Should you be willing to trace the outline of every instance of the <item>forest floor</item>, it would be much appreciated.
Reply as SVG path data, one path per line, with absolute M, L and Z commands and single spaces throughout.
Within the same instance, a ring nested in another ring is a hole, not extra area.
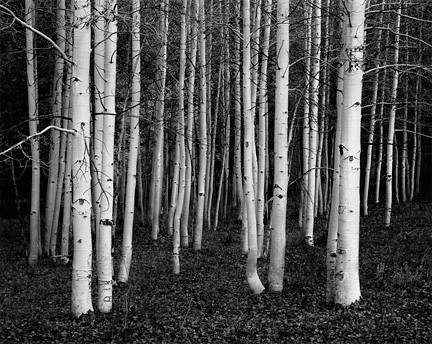
M 126 285 L 114 285 L 114 311 L 107 315 L 96 313 L 75 320 L 70 313 L 71 266 L 64 266 L 45 259 L 36 267 L 29 267 L 26 262 L 24 241 L 22 232 L 13 221 L 2 220 L 0 230 L 0 343 L 279 343 L 432 343 L 432 215 L 430 203 L 411 203 L 394 207 L 392 226 L 386 230 L 382 225 L 383 208 L 372 209 L 369 216 L 361 219 L 360 265 L 362 300 L 349 308 L 329 307 L 325 301 L 325 219 L 317 220 L 317 244 L 312 248 L 298 244 L 297 218 L 290 217 L 286 263 L 286 274 L 283 292 L 278 294 L 266 292 L 258 296 L 252 295 L 245 280 L 245 258 L 240 253 L 239 227 L 235 225 L 221 225 L 217 232 L 204 232 L 203 251 L 194 254 L 192 249 L 183 249 L 181 253 L 181 274 L 176 276 L 171 273 L 171 239 L 163 233 L 156 243 L 150 239 L 149 228 L 136 228 L 134 235 L 134 251 L 130 282 Z M 259 273 L 265 284 L 268 265 L 267 260 L 258 262 Z M 116 241 L 117 248 L 122 235 L 118 235 Z M 94 297 L 97 288 L 94 282 Z

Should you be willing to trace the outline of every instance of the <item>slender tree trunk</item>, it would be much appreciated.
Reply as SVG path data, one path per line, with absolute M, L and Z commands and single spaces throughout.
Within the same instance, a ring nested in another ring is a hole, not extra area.
M 71 214 L 72 192 L 72 144 L 73 134 L 69 133 L 67 136 L 66 149 L 66 160 L 64 182 L 64 194 L 63 205 L 61 241 L 61 251 L 60 251 L 62 263 L 66 265 L 69 261 L 69 239 L 72 227 L 71 224 Z M 72 129 L 71 121 L 72 117 L 72 101 L 71 96 L 72 88 L 71 90 L 72 82 L 72 65 L 67 65 L 66 79 L 64 95 L 64 117 L 67 118 L 65 128 Z M 67 41 L 66 46 L 68 55 L 72 55 L 73 47 L 71 37 L 72 33 L 71 16 L 66 16 L 68 30 L 66 32 L 66 39 Z M 73 1 L 69 8 L 72 12 L 73 5 Z
M 379 124 L 379 137 L 377 158 L 376 179 L 375 199 L 375 203 L 378 204 L 380 198 L 381 176 L 383 157 L 384 132 L 384 125 L 383 121 L 384 117 L 384 107 L 386 96 L 387 70 L 385 69 L 383 73 L 383 77 L 381 93 L 381 102 L 379 114 L 378 118 Z M 387 32 L 386 39 L 386 45 L 388 44 L 388 40 L 389 36 Z
M 402 137 L 402 142 L 401 165 L 401 198 L 404 203 L 407 201 L 407 181 L 409 174 L 408 151 L 408 139 L 407 128 L 409 105 L 409 94 L 408 96 L 409 88 L 409 77 L 407 73 L 405 76 L 405 100 L 403 120 Z M 409 64 L 409 53 L 407 50 L 406 55 L 406 63 Z M 408 32 L 406 32 L 405 35 L 408 36 Z M 407 41 L 407 45 L 409 44 Z
M 269 290 L 275 292 L 281 292 L 283 287 L 283 281 L 285 261 L 286 225 L 286 214 L 288 183 L 288 109 L 289 85 L 289 2 L 282 0 L 278 0 L 277 5 L 277 41 L 276 49 L 278 52 L 276 75 L 275 115 L 274 148 L 274 171 L 273 202 L 271 216 L 272 227 L 271 234 L 271 243 L 269 277 Z
M 56 250 L 58 227 L 58 223 L 63 185 L 65 162 L 64 157 L 66 146 L 65 133 L 61 134 L 58 130 L 51 130 L 53 148 L 50 152 L 52 160 L 50 158 L 50 173 L 52 185 L 48 186 L 49 193 L 47 193 L 47 203 L 51 208 L 46 210 L 46 214 L 48 213 L 51 218 L 52 224 L 47 226 L 46 239 L 46 243 L 49 247 L 44 250 L 51 256 L 56 256 Z M 61 126 L 61 117 L 63 113 L 63 87 L 64 65 L 64 59 L 60 54 L 56 54 L 54 77 L 53 86 L 54 91 L 53 98 L 53 123 L 57 125 Z M 63 52 L 66 48 L 66 39 L 65 0 L 57 0 L 56 19 L 57 24 L 56 33 L 56 38 L 57 44 Z M 46 221 L 51 220 L 47 216 Z M 53 183 L 55 177 L 57 180 Z
M 103 194 L 101 196 L 101 209 L 99 229 L 99 240 L 97 248 L 98 292 L 98 309 L 103 313 L 109 313 L 112 309 L 112 258 L 111 254 L 112 242 L 112 234 L 114 227 L 113 215 L 114 205 L 114 158 L 115 150 L 114 146 L 115 136 L 115 121 L 116 111 L 115 106 L 116 84 L 117 30 L 117 4 L 115 0 L 109 0 L 107 3 L 105 47 L 105 79 L 104 92 L 105 96 L 104 103 L 105 108 L 103 130 L 102 168 L 101 185 Z
M 72 141 L 73 194 L 72 205 L 73 236 L 74 250 L 72 269 L 72 312 L 75 318 L 93 311 L 91 292 L 92 258 L 91 217 L 91 181 L 89 147 L 90 125 L 90 97 L 89 90 L 90 84 L 89 80 L 90 62 L 90 41 L 91 35 L 90 30 L 91 10 L 89 2 L 82 0 L 75 0 L 74 44 L 73 55 L 74 62 L 72 80 L 72 124 L 75 131 Z
M 193 139 L 194 117 L 194 92 L 195 88 L 196 66 L 197 49 L 198 39 L 198 26 L 197 19 L 199 8 L 199 4 L 197 0 L 193 0 L 192 3 L 193 3 L 191 11 L 191 47 L 189 63 L 189 77 L 187 81 L 187 114 L 186 137 L 185 165 L 186 171 L 185 181 L 186 179 L 183 211 L 181 221 L 181 245 L 186 248 L 189 244 L 188 229 L 189 220 L 190 205 L 192 186 L 192 180 L 193 162 L 192 158 L 193 152 Z
M 186 158 L 185 153 L 185 142 L 184 138 L 185 134 L 185 123 L 184 119 L 185 105 L 184 107 L 185 83 L 186 55 L 187 32 L 186 31 L 186 18 L 187 0 L 183 0 L 181 11 L 181 27 L 180 50 L 179 90 L 179 100 L 178 119 L 176 143 L 179 156 L 178 160 L 180 170 L 178 200 L 174 216 L 173 247 L 173 272 L 177 275 L 180 271 L 180 262 L 179 258 L 181 239 L 181 217 L 183 209 L 186 179 L 186 173 L 185 162 Z
M 264 231 L 264 221 L 266 196 L 265 192 L 266 162 L 267 143 L 266 136 L 267 132 L 266 129 L 267 105 L 267 75 L 268 59 L 270 40 L 271 14 L 272 10 L 272 0 L 264 1 L 264 14 L 265 12 L 264 32 L 262 44 L 262 50 L 261 69 L 259 77 L 259 91 L 258 114 L 259 131 L 258 138 L 258 177 L 257 212 L 258 254 L 260 258 L 263 253 Z M 284 22 L 280 25 L 284 26 Z M 289 39 L 287 37 L 283 39 Z
M 167 59 L 167 44 L 168 22 L 168 18 L 169 0 L 162 0 L 161 5 L 161 9 L 159 30 L 161 38 L 161 47 L 157 59 L 157 79 L 156 83 L 158 88 L 158 98 L 156 104 L 156 127 L 155 131 L 156 135 L 156 143 L 153 154 L 153 166 L 151 186 L 152 192 L 151 191 L 152 233 L 152 238 L 156 241 L 160 230 L 160 218 L 162 197 L 163 175 L 164 156 L 163 152 L 164 146 L 164 128 L 165 122 L 164 118 L 165 98 L 165 90 Z
M 58 215 L 59 208 L 55 207 L 60 205 L 56 201 L 58 188 L 62 189 L 62 182 L 59 177 L 60 145 L 60 131 L 53 129 L 51 131 L 51 141 L 49 157 L 49 171 L 46 197 L 45 216 L 45 232 L 44 253 L 49 256 L 55 256 L 55 246 L 57 235 L 58 216 L 55 220 L 55 211 Z M 52 119 L 52 124 L 56 126 L 61 126 L 62 106 L 62 99 L 64 59 L 58 53 L 56 55 L 54 71 L 53 88 Z M 65 49 L 65 2 L 62 0 L 57 0 L 56 18 L 57 22 L 56 35 L 57 44 L 63 52 Z
M 337 247 L 339 212 L 339 194 L 340 172 L 340 161 L 341 157 L 340 153 L 341 137 L 343 104 L 344 74 L 347 64 L 346 58 L 341 51 L 338 63 L 339 63 L 337 84 L 336 105 L 337 114 L 336 123 L 336 130 L 334 139 L 333 158 L 333 171 L 331 201 L 331 205 L 328 229 L 327 240 L 326 264 L 327 268 L 327 282 L 326 299 L 327 303 L 333 303 L 335 298 L 336 253 Z M 342 29 L 342 46 L 344 46 L 346 38 L 345 37 L 347 23 L 343 20 Z
M 391 92 L 391 105 L 389 117 L 389 122 L 387 142 L 386 176 L 386 197 L 385 214 L 384 223 L 386 227 L 390 226 L 392 206 L 393 170 L 393 158 L 395 127 L 396 109 L 397 91 L 399 80 L 399 71 L 396 67 L 394 71 L 393 82 Z M 400 2 L 396 16 L 395 31 L 394 54 L 394 64 L 397 65 L 399 61 L 399 45 L 400 37 L 399 33 L 400 29 L 400 22 L 402 5 Z
M 319 92 L 321 37 L 321 0 L 315 0 L 314 5 L 312 28 L 311 57 L 311 76 L 310 99 L 310 110 L 308 122 L 309 132 L 308 176 L 306 206 L 306 216 L 303 225 L 303 229 L 302 238 L 307 245 L 314 245 L 313 237 L 314 217 L 316 204 L 315 200 L 316 188 L 316 178 L 317 158 L 318 120 L 318 98 Z
M 205 15 L 204 0 L 199 0 L 199 24 L 200 69 L 200 103 L 198 139 L 199 145 L 199 156 L 198 179 L 197 188 L 198 186 L 196 216 L 194 238 L 194 243 L 193 247 L 195 252 L 201 250 L 204 215 L 205 190 L 207 154 L 207 117 L 206 113 L 207 109 L 207 87 L 206 64 L 206 48 L 205 25 Z
M 105 61 L 105 29 L 105 21 L 104 17 L 105 9 L 105 0 L 96 0 L 94 6 L 95 16 L 93 28 L 94 36 L 94 74 L 93 72 L 94 101 L 93 137 L 92 181 L 93 208 L 96 234 L 96 247 L 98 247 L 99 237 L 99 231 L 101 207 L 101 200 L 103 196 L 103 192 L 101 187 L 103 138 L 103 127 L 104 119 L 103 114 L 105 110 L 104 103 L 105 96 L 104 93 Z
M 231 134 L 231 121 L 229 113 L 230 105 L 230 70 L 229 65 L 230 53 L 228 35 L 228 30 L 227 26 L 223 28 L 222 37 L 221 37 L 224 43 L 223 54 L 223 62 L 221 62 L 222 74 L 222 79 L 221 86 L 224 91 L 222 97 L 222 110 L 224 126 L 224 142 L 222 168 L 219 182 L 215 213 L 214 230 L 216 230 L 218 225 L 220 206 L 223 195 L 225 193 L 223 208 L 223 216 L 226 217 L 226 209 L 228 194 L 228 187 L 230 178 L 229 167 L 230 138 Z M 223 9 L 223 1 L 219 0 L 221 18 L 223 18 L 224 24 L 227 25 L 227 21 L 229 9 L 224 12 Z
M 137 174 L 138 158 L 140 142 L 140 130 L 139 123 L 140 115 L 141 85 L 140 87 L 141 79 L 140 75 L 141 69 L 141 62 L 140 55 L 141 51 L 140 34 L 140 26 L 141 22 L 140 15 L 140 0 L 134 0 L 132 3 L 132 82 L 131 108 L 129 152 L 129 156 L 127 172 L 126 192 L 123 228 L 123 235 L 121 261 L 119 266 L 118 279 L 119 282 L 127 282 L 129 278 L 129 274 L 131 265 L 132 250 L 133 227 L 135 204 L 135 195 L 137 179 Z
M 238 200 L 238 219 L 243 219 L 244 204 L 243 178 L 242 169 L 242 147 L 241 143 L 242 131 L 242 116 L 241 85 L 240 63 L 241 65 L 240 55 L 241 45 L 239 36 L 235 34 L 234 39 L 235 43 L 234 54 L 234 64 L 233 68 L 234 76 L 234 104 L 235 102 L 234 126 L 234 180 L 236 192 L 236 197 Z M 240 13 L 240 0 L 236 0 L 236 13 Z M 236 21 L 235 27 L 237 31 L 241 31 L 238 22 Z
M 414 197 L 415 191 L 415 176 L 417 173 L 418 168 L 417 164 L 418 158 L 418 132 L 419 114 L 419 110 L 420 112 L 418 101 L 418 97 L 420 90 L 420 76 L 417 76 L 416 84 L 416 88 L 414 104 L 414 118 L 413 139 L 412 156 L 411 163 L 410 186 L 410 191 L 409 200 L 412 201 Z
M 250 41 L 251 37 L 250 30 L 250 0 L 243 0 L 243 104 L 244 126 L 245 133 L 244 136 L 244 159 L 243 163 L 244 171 L 244 183 L 245 201 L 247 213 L 248 235 L 248 253 L 246 271 L 247 280 L 252 291 L 256 294 L 260 294 L 264 289 L 257 272 L 257 239 L 256 214 L 254 188 L 253 163 L 252 144 L 254 132 L 254 126 L 251 109 L 251 83 L 250 66 L 251 62 Z
M 377 103 L 378 99 L 379 81 L 379 75 L 380 59 L 381 58 L 377 57 L 375 63 L 375 67 L 377 71 L 375 75 L 374 82 L 372 97 L 371 102 L 370 123 L 369 130 L 367 151 L 366 156 L 365 177 L 364 182 L 362 203 L 363 213 L 365 216 L 368 215 L 368 204 L 370 181 L 371 169 L 373 153 L 373 147 L 375 134 L 376 116 Z M 382 31 L 381 29 L 378 30 L 377 45 L 377 51 L 380 53 L 381 49 Z M 383 12 L 381 12 L 379 22 L 382 23 L 383 21 Z M 384 11 L 385 2 L 380 9 Z
M 31 266 L 37 264 L 39 258 L 40 248 L 40 166 L 39 143 L 39 137 L 34 135 L 38 132 L 38 106 L 35 73 L 35 65 L 36 59 L 34 47 L 34 33 L 30 30 L 26 28 L 26 58 L 27 66 L 26 70 L 27 78 L 27 95 L 28 105 L 29 127 L 29 134 L 34 137 L 30 140 L 31 148 L 31 155 L 32 161 L 31 165 L 32 173 L 31 196 L 30 211 L 30 242 L 28 262 Z M 26 23 L 32 26 L 34 25 L 35 8 L 33 0 L 25 0 L 25 19 Z
M 309 196 L 308 192 L 309 188 L 308 186 L 309 176 L 309 137 L 310 133 L 309 120 L 309 111 L 310 107 L 309 98 L 310 94 L 311 60 L 311 33 L 312 21 L 311 17 L 312 11 L 312 7 L 305 2 L 304 4 L 305 8 L 304 12 L 306 18 L 305 23 L 306 27 L 305 50 L 305 78 L 304 101 L 303 121 L 302 142 L 302 164 L 303 170 L 301 192 L 301 202 L 299 214 L 299 227 L 303 228 L 306 223 L 307 204 Z
M 69 239 L 71 227 L 71 213 L 72 191 L 72 178 L 71 174 L 72 170 L 72 136 L 70 133 L 67 138 L 66 159 L 65 173 L 64 184 L 64 199 L 62 221 L 61 255 L 63 263 L 67 263 L 69 260 L 68 256 L 69 254 Z M 67 100 L 64 104 L 69 108 L 71 103 Z M 66 94 L 71 91 L 66 90 Z

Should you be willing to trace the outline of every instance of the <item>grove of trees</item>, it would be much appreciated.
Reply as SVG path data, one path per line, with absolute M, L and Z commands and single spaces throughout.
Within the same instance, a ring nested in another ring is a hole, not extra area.
M 41 258 L 72 265 L 72 314 L 77 317 L 94 311 L 92 292 L 93 273 L 97 271 L 97 309 L 104 314 L 113 311 L 113 284 L 128 282 L 133 265 L 133 231 L 149 228 L 147 235 L 157 242 L 161 234 L 172 237 L 172 273 L 181 275 L 182 249 L 202 250 L 202 239 L 210 231 L 224 231 L 221 220 L 241 223 L 239 252 L 245 255 L 245 276 L 252 293 L 282 292 L 284 281 L 288 206 L 297 210 L 299 238 L 304 246 L 314 247 L 315 219 L 327 218 L 327 303 L 348 306 L 360 300 L 359 253 L 360 215 L 367 216 L 369 205 L 383 203 L 382 227 L 391 227 L 392 202 L 410 202 L 430 193 L 430 125 L 427 113 L 431 95 L 430 74 L 432 3 L 403 0 L 391 1 L 381 0 L 154 0 L 143 2 L 136 0 L 58 0 L 53 2 L 0 0 L 0 216 L 5 218 L 20 217 L 28 246 L 28 264 L 36 265 Z M 269 260 L 265 281 L 256 266 L 259 259 Z M 113 251 L 113 236 L 122 235 L 121 252 Z

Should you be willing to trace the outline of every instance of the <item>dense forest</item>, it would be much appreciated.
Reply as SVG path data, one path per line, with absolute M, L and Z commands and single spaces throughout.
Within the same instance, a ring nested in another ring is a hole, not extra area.
M 130 0 L 79 0 L 33 1 L 0 0 L 0 233 L 23 248 L 29 269 L 46 268 L 48 263 L 71 272 L 71 313 L 79 319 L 96 311 L 111 314 L 117 301 L 113 288 L 130 288 L 130 276 L 140 263 L 131 244 L 141 242 L 153 255 L 170 261 L 171 274 L 190 276 L 199 252 L 219 256 L 217 245 L 237 243 L 238 257 L 220 268 L 229 269 L 229 264 L 241 264 L 245 275 L 226 278 L 246 279 L 251 294 L 282 293 L 293 269 L 286 267 L 286 260 L 315 259 L 322 272 L 323 304 L 349 306 L 361 300 L 361 220 L 384 233 L 393 229 L 394 208 L 418 210 L 418 204 L 426 204 L 432 191 L 430 179 L 431 125 L 427 112 L 432 101 L 430 80 L 432 3 L 403 0 L 392 2 L 384 0 L 234 0 Z M 386 274 L 378 264 L 379 279 Z

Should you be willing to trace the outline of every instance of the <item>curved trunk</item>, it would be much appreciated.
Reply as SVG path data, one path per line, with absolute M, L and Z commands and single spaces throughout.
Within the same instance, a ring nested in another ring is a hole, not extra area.
M 248 235 L 248 253 L 246 271 L 247 280 L 252 291 L 256 294 L 260 294 L 264 289 L 257 272 L 257 239 L 256 218 L 255 197 L 254 192 L 253 160 L 253 144 L 254 126 L 251 109 L 251 83 L 250 66 L 251 62 L 250 49 L 250 0 L 243 0 L 243 98 L 244 136 L 244 159 L 243 163 L 244 171 L 244 190 L 247 215 Z

